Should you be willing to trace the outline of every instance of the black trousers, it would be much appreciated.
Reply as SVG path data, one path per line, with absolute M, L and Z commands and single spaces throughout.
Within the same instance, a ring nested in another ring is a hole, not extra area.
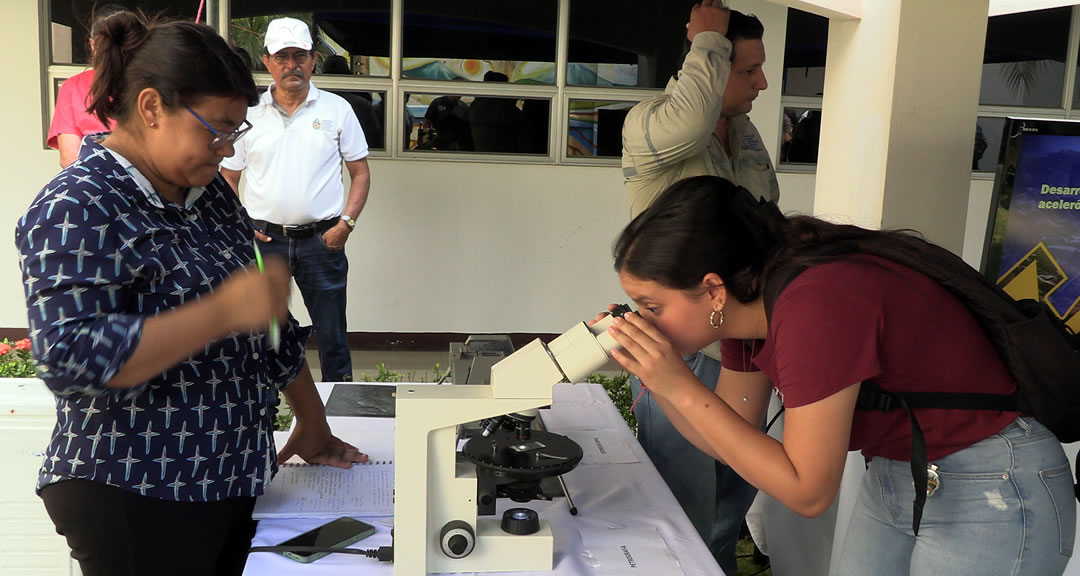
M 66 537 L 73 558 L 79 561 L 84 576 L 161 576 L 174 575 L 241 576 L 256 527 L 251 515 L 255 499 L 247 497 L 230 498 L 216 502 L 178 502 L 146 497 L 119 488 L 84 480 L 66 480 L 43 488 L 40 494 L 58 533 Z

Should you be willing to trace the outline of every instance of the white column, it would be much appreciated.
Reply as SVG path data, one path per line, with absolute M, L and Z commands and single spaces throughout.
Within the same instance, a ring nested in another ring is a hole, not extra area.
M 814 210 L 815 215 L 850 221 L 869 228 L 914 228 L 958 254 L 962 251 L 986 23 L 989 0 L 876 0 L 863 3 L 861 20 L 831 20 L 830 26 Z
M 763 41 L 766 54 L 766 62 L 763 68 L 769 88 L 759 94 L 749 115 L 760 134 L 774 165 L 779 161 L 779 142 L 781 127 L 781 95 L 783 75 L 783 66 L 788 7 L 764 0 L 731 0 L 726 4 L 731 8 L 747 14 L 753 14 L 762 22 L 764 29 Z M 782 199 L 785 192 L 781 189 Z

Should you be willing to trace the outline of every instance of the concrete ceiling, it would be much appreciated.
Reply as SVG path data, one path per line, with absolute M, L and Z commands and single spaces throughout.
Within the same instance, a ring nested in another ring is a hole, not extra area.
M 867 0 L 772 0 L 776 3 L 834 19 L 856 19 L 861 18 L 863 2 Z M 989 16 L 993 16 L 1067 6 L 1080 3 L 1076 0 L 989 0 Z

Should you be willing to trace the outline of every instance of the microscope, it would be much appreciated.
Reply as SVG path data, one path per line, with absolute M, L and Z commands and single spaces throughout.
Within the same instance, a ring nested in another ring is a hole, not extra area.
M 537 339 L 492 366 L 489 385 L 398 386 L 396 396 L 395 453 L 394 576 L 414 576 L 435 572 L 499 572 L 552 570 L 555 545 L 550 525 L 529 508 L 510 508 L 500 520 L 494 517 L 496 496 L 506 496 L 520 502 L 533 499 L 540 479 L 569 472 L 582 459 L 582 449 L 565 437 L 531 429 L 530 422 L 538 408 L 551 404 L 553 385 L 562 382 L 578 383 L 607 362 L 611 350 L 619 346 L 606 331 L 615 317 L 630 312 L 630 308 L 621 304 L 607 317 L 591 326 L 580 322 L 548 344 Z M 476 420 L 482 422 L 482 433 L 468 440 L 459 459 L 457 447 L 461 427 Z

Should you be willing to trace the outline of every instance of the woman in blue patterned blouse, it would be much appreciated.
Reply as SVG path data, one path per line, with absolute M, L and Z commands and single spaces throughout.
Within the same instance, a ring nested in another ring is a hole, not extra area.
M 218 173 L 218 162 L 234 153 L 232 143 L 246 131 L 246 108 L 257 101 L 256 87 L 242 60 L 210 27 L 186 22 L 150 23 L 131 13 L 110 17 L 97 40 L 90 112 L 117 125 L 107 138 L 84 141 L 79 160 L 61 172 L 38 195 L 16 228 L 33 348 L 44 381 L 57 397 L 57 420 L 36 485 L 50 515 L 86 574 L 241 574 L 254 528 L 250 511 L 281 460 L 296 453 L 308 461 L 346 467 L 367 457 L 331 434 L 303 354 L 307 333 L 287 314 L 289 276 L 284 261 L 268 261 L 262 274 L 254 267 L 253 230 L 239 201 Z M 298 421 L 288 443 L 276 454 L 271 427 L 280 389 L 287 395 Z M 283 323 L 280 348 L 271 347 L 264 333 L 274 317 Z

